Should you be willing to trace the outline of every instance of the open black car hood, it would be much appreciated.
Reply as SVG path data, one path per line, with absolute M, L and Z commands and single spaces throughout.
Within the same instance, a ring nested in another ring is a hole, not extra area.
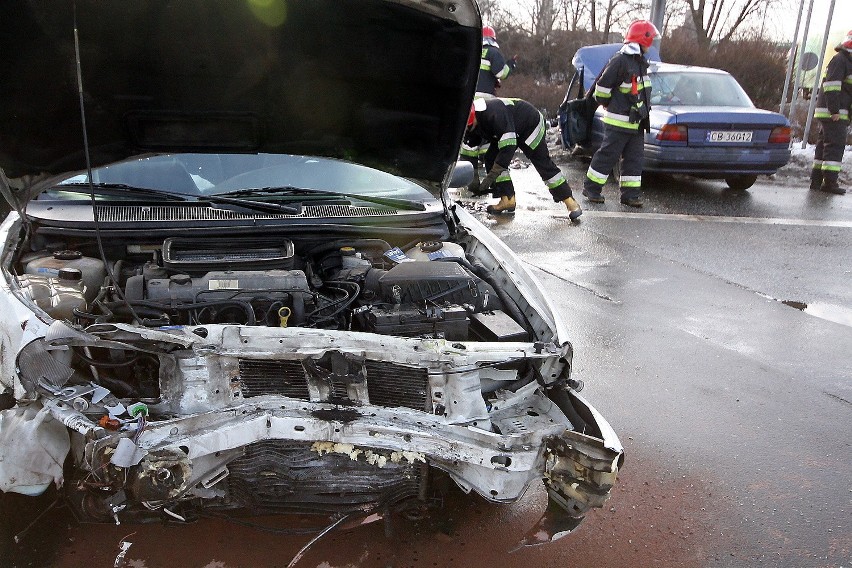
M 2 0 L 0 8 L 0 190 L 18 208 L 37 193 L 42 182 L 54 175 L 86 169 L 84 134 L 75 45 L 75 21 L 79 43 L 79 63 L 88 150 L 93 167 L 144 154 L 180 152 L 261 152 L 328 156 L 346 159 L 440 187 L 454 164 L 476 82 L 480 45 L 480 15 L 473 0 L 138 0 Z

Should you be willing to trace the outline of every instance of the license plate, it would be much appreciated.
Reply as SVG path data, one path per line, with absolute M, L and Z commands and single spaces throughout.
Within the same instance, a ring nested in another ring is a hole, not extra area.
M 707 142 L 751 142 L 752 140 L 753 132 L 749 131 L 708 131 L 707 136 Z

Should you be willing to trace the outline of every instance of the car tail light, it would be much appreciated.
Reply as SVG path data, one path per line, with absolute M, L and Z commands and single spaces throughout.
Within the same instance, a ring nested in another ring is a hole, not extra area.
M 770 134 L 768 142 L 771 143 L 780 143 L 789 144 L 791 140 L 791 127 L 787 126 L 779 126 L 772 129 Z
M 686 125 L 666 124 L 665 123 L 656 137 L 658 140 L 667 141 L 686 142 L 688 139 L 688 131 Z

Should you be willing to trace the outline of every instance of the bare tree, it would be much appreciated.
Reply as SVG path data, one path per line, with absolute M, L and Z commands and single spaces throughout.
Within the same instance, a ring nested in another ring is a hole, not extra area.
M 577 31 L 583 19 L 589 11 L 588 0 L 560 0 L 559 4 L 556 8 L 561 16 L 561 23 L 566 30 Z
M 591 30 L 596 31 L 601 30 L 601 42 L 607 42 L 611 33 L 615 30 L 621 30 L 631 21 L 647 16 L 649 9 L 648 0 L 588 0 L 590 5 Z
M 477 3 L 480 9 L 482 17 L 483 23 L 486 24 L 493 25 L 493 15 L 492 13 L 495 9 L 500 4 L 499 0 L 478 0 Z
M 779 0 L 681 0 L 684 4 L 686 11 L 686 15 L 695 31 L 697 43 L 707 48 L 713 42 L 726 42 L 745 27 L 751 21 L 757 17 L 765 14 L 768 9 L 775 5 L 779 4 Z
M 553 30 L 556 22 L 556 13 L 554 5 L 554 0 L 526 0 L 517 3 L 518 8 L 524 12 L 527 20 L 532 26 L 526 31 L 532 36 L 546 40 Z

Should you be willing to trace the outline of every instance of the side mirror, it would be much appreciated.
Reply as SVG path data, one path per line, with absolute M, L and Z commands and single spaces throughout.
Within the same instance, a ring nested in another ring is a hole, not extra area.
M 467 161 L 461 160 L 462 161 L 457 161 L 453 169 L 449 186 L 455 188 L 468 186 L 473 182 L 474 176 L 474 168 L 472 163 Z

